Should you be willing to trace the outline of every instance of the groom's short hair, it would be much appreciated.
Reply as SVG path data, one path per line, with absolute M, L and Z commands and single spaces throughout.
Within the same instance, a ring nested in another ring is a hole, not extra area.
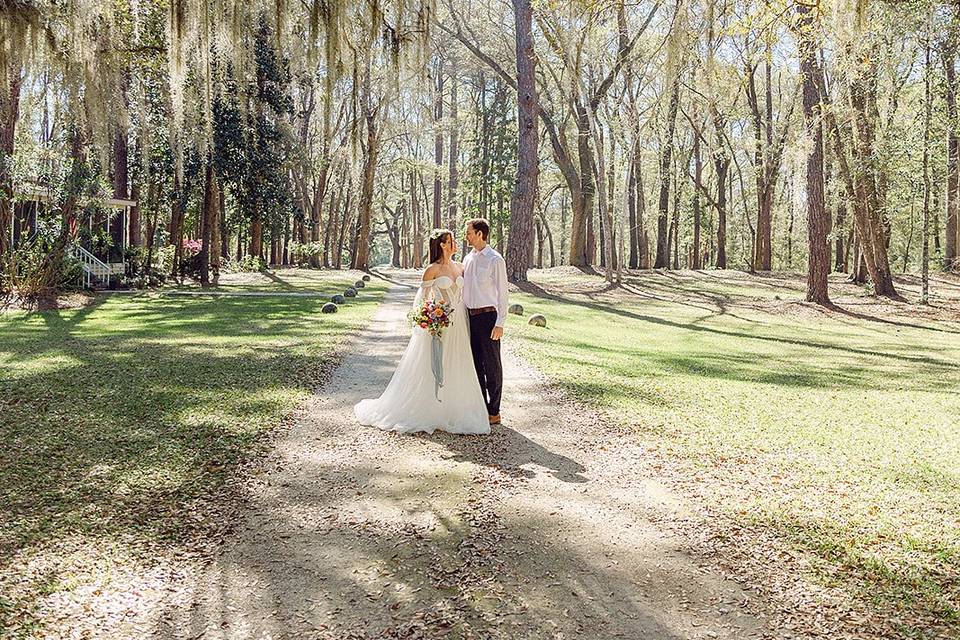
M 477 232 L 481 234 L 484 241 L 487 241 L 489 237 L 489 229 L 490 231 L 489 222 L 483 218 L 474 218 L 469 220 L 468 220 L 466 224 L 472 227 Z

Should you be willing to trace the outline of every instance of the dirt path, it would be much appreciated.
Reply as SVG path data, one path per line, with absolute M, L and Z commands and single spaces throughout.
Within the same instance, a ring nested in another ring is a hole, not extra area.
M 351 406 L 361 398 L 375 396 L 384 387 L 407 340 L 406 313 L 413 291 L 397 282 L 368 329 L 353 342 L 352 351 L 324 389 L 312 399 L 303 416 L 278 442 L 274 461 L 253 484 L 250 506 L 229 542 L 197 581 L 171 597 L 147 625 L 154 638 L 563 638 L 747 638 L 772 636 L 761 620 L 751 614 L 751 596 L 718 574 L 700 567 L 686 551 L 686 542 L 657 522 L 683 511 L 681 501 L 640 473 L 643 450 L 566 403 L 516 354 L 506 355 L 504 423 L 489 436 L 402 436 L 356 425 Z

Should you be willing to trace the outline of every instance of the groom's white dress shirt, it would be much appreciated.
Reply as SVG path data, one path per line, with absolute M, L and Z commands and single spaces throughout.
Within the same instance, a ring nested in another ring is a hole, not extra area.
M 504 258 L 488 244 L 480 253 L 474 249 L 464 257 L 464 275 L 463 300 L 466 307 L 470 309 L 493 307 L 497 309 L 497 319 L 495 325 L 502 328 L 506 320 L 508 305 L 508 291 L 506 266 Z

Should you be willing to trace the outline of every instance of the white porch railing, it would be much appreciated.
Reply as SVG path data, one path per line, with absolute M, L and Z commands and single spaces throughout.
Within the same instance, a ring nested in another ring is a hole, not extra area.
M 90 289 L 93 279 L 95 278 L 105 284 L 109 284 L 109 280 L 112 272 L 111 266 L 103 262 L 91 253 L 79 245 L 74 244 L 71 249 L 74 256 L 81 262 L 84 272 L 84 286 Z

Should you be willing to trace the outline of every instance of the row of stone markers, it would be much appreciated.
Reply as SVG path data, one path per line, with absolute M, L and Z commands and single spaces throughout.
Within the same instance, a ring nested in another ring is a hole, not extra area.
M 332 296 L 330 301 L 324 304 L 321 311 L 326 314 L 338 312 L 338 305 L 345 304 L 347 298 L 355 298 L 358 294 L 358 290 L 364 288 L 366 283 L 370 281 L 370 276 L 365 274 L 362 279 L 355 282 L 354 286 L 346 288 L 342 294 L 336 294 Z
M 546 317 L 542 314 L 534 314 L 529 318 L 528 324 L 539 327 L 547 327 Z M 524 309 L 522 305 L 518 304 L 511 304 L 508 309 L 509 313 L 521 316 L 524 316 Z

